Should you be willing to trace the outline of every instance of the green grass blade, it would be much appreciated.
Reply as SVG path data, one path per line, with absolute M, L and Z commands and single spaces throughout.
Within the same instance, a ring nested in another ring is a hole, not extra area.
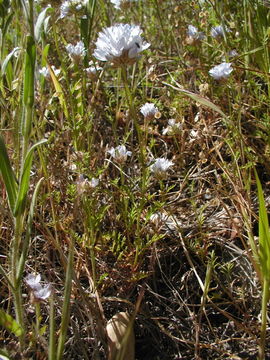
M 17 185 L 15 175 L 12 169 L 9 159 L 7 151 L 3 138 L 0 135 L 0 171 L 2 175 L 6 189 L 8 197 L 9 204 L 12 211 L 14 210 L 15 203 L 17 195 Z
M 17 282 L 20 283 L 23 273 L 28 252 L 31 235 L 32 225 L 33 221 L 34 213 L 37 197 L 43 178 L 41 178 L 36 185 L 35 190 L 33 194 L 30 206 L 28 218 L 26 228 L 26 233 L 23 245 L 23 248 L 19 263 L 17 275 Z
M 207 107 L 218 113 L 224 117 L 225 118 L 227 117 L 225 113 L 216 105 L 207 99 L 202 97 L 201 95 L 194 93 L 184 89 L 177 83 L 176 82 L 177 86 L 174 86 L 165 82 L 162 82 L 163 84 L 172 88 L 180 92 L 194 100 L 202 105 Z
M 24 210 L 25 203 L 26 197 L 28 191 L 30 178 L 30 172 L 32 164 L 33 154 L 34 150 L 39 146 L 48 141 L 44 139 L 43 139 L 31 147 L 27 153 L 24 161 L 22 173 L 20 181 L 18 193 L 15 206 L 14 213 L 15 217 L 18 213 L 22 213 Z
M 34 77 L 35 67 L 36 49 L 34 40 L 32 36 L 27 36 L 27 41 L 25 59 L 24 80 L 24 92 L 23 97 L 24 105 L 32 107 L 34 103 Z
M 53 10 L 52 7 L 47 6 L 41 13 L 40 13 L 37 19 L 34 30 L 35 37 L 36 41 L 40 41 L 43 28 L 44 28 L 44 25 L 45 21 L 51 16 L 47 16 L 47 13 L 52 11 Z
M 269 224 L 267 211 L 261 183 L 258 176 L 256 172 L 255 173 L 258 193 L 259 209 L 259 253 L 260 263 L 264 278 L 270 280 L 270 239 Z
M 0 325 L 17 336 L 19 336 L 18 337 L 22 335 L 23 331 L 19 324 L 15 321 L 11 315 L 7 314 L 4 310 L 0 309 Z

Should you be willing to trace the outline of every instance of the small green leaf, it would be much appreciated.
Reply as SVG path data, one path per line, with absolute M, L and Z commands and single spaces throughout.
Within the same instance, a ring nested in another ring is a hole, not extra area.
M 39 15 L 36 22 L 34 32 L 36 41 L 40 41 L 41 37 L 41 34 L 44 27 L 45 20 L 49 18 L 50 16 L 47 17 L 47 13 L 50 12 L 52 12 L 53 8 L 48 6 L 48 7 L 45 8 Z
M 4 310 L 0 309 L 0 325 L 4 327 L 6 329 L 14 334 L 19 337 L 20 336 L 23 334 L 23 331 L 20 325 L 15 321 L 11 315 L 7 314 Z
M 19 51 L 21 51 L 21 48 L 19 47 L 15 47 L 6 57 L 3 62 L 1 68 L 2 74 L 5 74 L 6 68 L 10 61 L 14 55 L 15 54 Z
M 19 188 L 15 206 L 14 211 L 14 216 L 17 216 L 18 213 L 22 213 L 24 211 L 25 203 L 26 198 L 29 187 L 30 177 L 30 173 L 32 164 L 33 154 L 34 150 L 39 146 L 43 144 L 48 141 L 45 139 L 43 139 L 31 147 L 28 151 L 26 155 L 20 180 L 19 184 Z
M 9 159 L 7 151 L 3 138 L 0 135 L 0 169 L 6 189 L 8 197 L 9 204 L 12 211 L 14 210 L 15 203 L 17 195 L 17 185 L 15 175 L 12 169 Z

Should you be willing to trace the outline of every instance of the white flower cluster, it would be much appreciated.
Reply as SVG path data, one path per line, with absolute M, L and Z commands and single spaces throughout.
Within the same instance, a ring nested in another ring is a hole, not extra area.
M 152 103 L 145 103 L 140 109 L 140 111 L 146 119 L 147 118 L 153 118 L 158 112 L 158 108 Z
M 111 0 L 111 3 L 116 7 L 114 8 L 120 9 L 122 5 L 123 6 L 124 6 L 132 2 L 139 1 L 137 0 Z
M 115 148 L 111 148 L 108 152 L 117 162 L 122 163 L 126 162 L 127 158 L 127 157 L 132 155 L 132 152 L 127 150 L 125 145 L 120 145 Z
M 143 41 L 141 37 L 142 31 L 139 26 L 132 25 L 126 24 L 119 24 L 103 29 L 99 34 L 96 43 L 96 48 L 93 55 L 99 60 L 104 61 L 110 61 L 116 66 L 124 65 L 129 64 L 133 64 L 139 56 L 139 53 L 148 48 L 150 44 Z
M 43 287 L 40 283 L 41 279 L 41 275 L 40 274 L 34 275 L 36 274 L 29 274 L 25 279 L 25 281 L 27 285 L 31 290 L 34 297 L 35 301 L 41 301 L 45 300 L 49 297 L 50 297 L 52 291 L 50 283 L 44 286 Z
M 165 135 L 175 135 L 181 133 L 182 129 L 182 124 L 180 122 L 176 122 L 176 120 L 174 119 L 169 119 L 168 122 L 168 126 L 163 130 L 162 134 Z
M 73 61 L 77 63 L 78 62 L 85 56 L 86 52 L 86 50 L 82 41 L 78 41 L 76 45 L 68 44 L 66 47 L 66 49 L 69 54 L 69 55 Z
M 48 80 L 49 78 L 50 80 L 50 72 L 48 67 L 42 67 L 39 71 L 40 75 L 41 75 Z M 51 67 L 55 75 L 58 76 L 60 74 L 61 70 L 56 68 L 53 64 Z
M 231 68 L 231 63 L 228 63 L 224 62 L 216 66 L 214 66 L 211 70 L 210 68 L 209 74 L 216 80 L 220 80 L 228 78 L 230 74 L 233 70 L 232 66 Z
M 197 40 L 203 40 L 205 37 L 206 36 L 202 33 L 204 32 L 199 32 L 197 28 L 196 27 L 192 25 L 188 25 L 187 33 L 188 37 L 189 37 L 196 41 Z
M 64 18 L 73 13 L 75 13 L 83 9 L 84 6 L 85 8 L 87 4 L 87 0 L 67 0 L 63 2 L 60 8 L 60 18 Z
M 77 187 L 77 191 L 78 195 L 82 195 L 85 191 L 89 189 L 90 190 L 96 188 L 99 184 L 99 179 L 95 178 L 91 178 L 90 180 L 86 179 L 82 174 L 80 174 L 76 183 Z
M 163 158 L 156 158 L 152 164 L 150 165 L 150 169 L 152 173 L 156 178 L 161 179 L 165 178 L 167 176 L 167 172 L 170 167 L 174 164 L 173 162 L 167 159 L 162 157 Z
M 217 25 L 219 26 L 212 27 L 211 32 L 211 36 L 216 39 L 223 38 L 225 37 L 225 33 L 229 31 L 226 26 L 225 28 L 221 25 Z

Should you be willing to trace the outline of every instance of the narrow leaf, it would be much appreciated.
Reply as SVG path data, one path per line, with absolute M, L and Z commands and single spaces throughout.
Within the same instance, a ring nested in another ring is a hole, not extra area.
M 20 259 L 16 278 L 18 283 L 20 283 L 23 273 L 27 256 L 28 252 L 31 235 L 33 218 L 34 217 L 34 213 L 36 202 L 37 197 L 43 178 L 41 178 L 36 185 L 35 190 L 33 194 L 30 206 L 27 223 L 26 229 L 25 240 L 24 238 L 22 253 Z
M 63 110 L 66 117 L 68 117 L 67 107 L 66 104 L 64 94 L 64 92 L 62 88 L 60 83 L 55 75 L 54 71 L 53 70 L 49 64 L 47 63 L 48 68 L 50 72 L 51 77 L 55 88 L 56 93 Z
M 202 105 L 212 109 L 214 111 L 218 113 L 224 117 L 225 118 L 226 118 L 226 114 L 216 105 L 207 99 L 198 94 L 194 93 L 184 89 L 179 86 L 174 86 L 165 82 L 163 82 L 163 84 L 172 88 L 180 92 L 194 100 Z
M 43 31 L 45 21 L 47 17 L 47 13 L 52 11 L 53 9 L 54 8 L 47 6 L 39 15 L 36 22 L 34 32 L 36 41 L 40 41 L 41 37 L 42 29 Z
M 6 189 L 8 197 L 9 204 L 12 212 L 14 209 L 15 203 L 17 195 L 17 185 L 15 175 L 12 169 L 9 159 L 7 151 L 3 138 L 0 135 L 0 169 Z
M 267 211 L 261 183 L 258 176 L 256 172 L 255 173 L 258 193 L 259 211 L 259 254 L 260 264 L 264 277 L 269 280 L 270 278 L 270 239 L 269 224 Z
M 48 141 L 45 139 L 43 139 L 31 147 L 27 153 L 25 159 L 23 166 L 22 174 L 20 180 L 18 193 L 15 206 L 14 213 L 15 217 L 20 211 L 20 213 L 24 211 L 25 202 L 27 194 L 29 187 L 30 177 L 30 173 L 32 164 L 33 154 L 34 150 L 39 146 L 43 144 Z
M 23 96 L 24 104 L 25 105 L 32 107 L 34 103 L 34 78 L 35 66 L 36 50 L 35 43 L 33 37 L 29 35 L 28 37 L 27 35 L 27 41 L 25 58 L 24 79 L 24 92 Z
M 14 55 L 15 54 L 22 50 L 21 49 L 20 47 L 15 47 L 6 57 L 2 64 L 1 68 L 2 74 L 5 74 L 5 71 L 7 66 Z
M 4 310 L 0 309 L 0 325 L 17 336 L 19 336 L 18 337 L 22 335 L 23 331 L 21 327 L 13 318 L 13 317 L 6 313 Z

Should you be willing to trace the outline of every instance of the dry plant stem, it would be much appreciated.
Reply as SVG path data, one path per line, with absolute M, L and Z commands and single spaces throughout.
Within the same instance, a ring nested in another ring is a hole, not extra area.
M 266 338 L 267 318 L 267 306 L 269 299 L 269 294 L 270 280 L 268 279 L 264 279 L 263 288 L 262 300 L 261 311 L 262 316 L 261 317 L 261 333 L 259 349 L 259 360 L 264 360 L 265 358 L 265 352 Z

